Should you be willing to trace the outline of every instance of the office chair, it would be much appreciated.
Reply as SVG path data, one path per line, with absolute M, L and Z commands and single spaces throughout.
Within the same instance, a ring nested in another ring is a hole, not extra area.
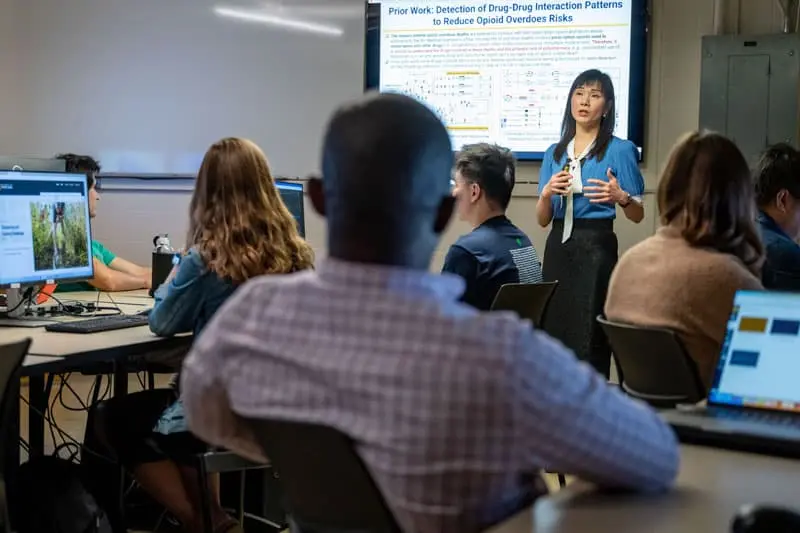
M 0 475 L 0 531 L 6 533 L 10 532 L 9 506 L 6 498 L 5 473 L 7 445 L 17 446 L 19 436 L 11 434 L 12 431 L 18 431 L 17 423 L 12 423 L 13 409 L 19 409 L 19 400 L 17 395 L 18 387 L 14 386 L 15 382 L 19 382 L 22 365 L 31 343 L 30 338 L 19 342 L 0 346 L 0 434 Z
M 541 328 L 547 307 L 558 285 L 558 281 L 529 284 L 520 283 L 503 285 L 496 296 L 491 308 L 492 311 L 515 311 L 521 319 L 529 319 L 536 328 Z M 562 474 L 557 474 L 560 487 L 566 487 L 566 477 Z
M 683 344 L 674 332 L 665 328 L 645 327 L 613 322 L 599 315 L 597 319 L 601 325 L 608 339 L 618 371 L 622 388 L 629 395 L 642 400 L 657 408 L 669 408 L 681 403 L 697 403 L 706 397 L 706 391 L 695 362 L 687 353 Z
M 320 425 L 270 420 L 249 420 L 255 435 L 272 464 L 283 490 L 292 531 L 296 533 L 343 533 L 348 532 L 397 533 L 401 531 L 378 488 L 358 454 L 351 439 L 335 429 Z
M 112 436 L 124 421 L 113 405 L 119 400 L 112 399 L 98 403 L 88 413 L 84 447 L 95 452 L 85 455 L 81 463 L 87 489 L 92 493 L 100 505 L 106 510 L 115 532 L 127 531 L 129 525 L 126 506 L 126 494 L 131 480 L 116 453 Z M 244 521 L 245 473 L 249 470 L 270 468 L 269 464 L 255 463 L 226 450 L 209 448 L 193 457 L 200 481 L 201 510 L 203 514 L 204 532 L 213 532 L 211 513 L 211 497 L 207 480 L 209 474 L 239 472 L 239 502 L 236 510 L 240 523 Z M 146 413 L 172 402 L 174 391 L 167 389 L 154 389 L 139 398 L 139 407 Z M 281 525 L 253 516 L 278 530 Z
M 520 283 L 503 285 L 498 292 L 491 307 L 491 311 L 514 311 L 523 319 L 529 319 L 535 327 L 540 328 L 548 305 L 557 286 L 558 281 L 529 284 Z
M 243 527 L 245 518 L 245 496 L 246 474 L 247 470 L 263 470 L 271 468 L 271 464 L 265 463 L 257 463 L 244 458 L 226 450 L 213 449 L 196 457 L 196 465 L 198 473 L 199 485 L 201 489 L 201 509 L 203 517 L 204 533 L 213 533 L 213 526 L 211 514 L 211 496 L 208 484 L 208 474 L 239 473 L 239 499 L 237 509 L 237 519 Z M 277 524 L 263 518 L 246 515 L 265 523 L 276 530 L 283 529 L 281 524 Z

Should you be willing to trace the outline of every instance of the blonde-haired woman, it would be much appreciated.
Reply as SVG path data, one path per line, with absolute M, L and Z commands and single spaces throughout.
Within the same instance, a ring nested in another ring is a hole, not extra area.
M 212 145 L 206 154 L 199 172 L 190 206 L 190 219 L 185 254 L 168 279 L 155 293 L 155 304 L 149 318 L 151 330 L 157 335 L 168 336 L 190 331 L 198 335 L 222 304 L 241 284 L 254 277 L 267 274 L 285 274 L 313 267 L 313 255 L 309 246 L 300 236 L 294 219 L 283 202 L 275 186 L 265 155 L 254 143 L 244 139 L 226 138 Z M 103 419 L 99 426 L 106 428 L 105 440 L 143 488 L 168 509 L 181 523 L 185 531 L 202 531 L 202 525 L 198 476 L 192 461 L 195 455 L 204 451 L 207 446 L 187 432 L 178 390 L 154 390 L 110 400 L 98 408 L 97 417 Z M 215 532 L 241 532 L 241 526 L 224 512 L 220 504 L 216 481 L 208 480 L 212 496 L 212 517 Z

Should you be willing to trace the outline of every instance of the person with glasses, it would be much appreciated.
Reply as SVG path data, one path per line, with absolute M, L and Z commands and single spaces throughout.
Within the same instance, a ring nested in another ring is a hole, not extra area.
M 508 149 L 495 145 L 482 143 L 464 146 L 457 157 L 453 185 L 453 195 L 456 200 L 458 218 L 472 225 L 472 231 L 461 237 L 449 248 L 442 271 L 458 275 L 465 280 L 466 289 L 460 301 L 480 310 L 490 310 L 496 296 L 503 285 L 514 283 L 538 283 L 542 281 L 541 262 L 528 236 L 512 223 L 506 214 L 515 184 L 515 158 Z

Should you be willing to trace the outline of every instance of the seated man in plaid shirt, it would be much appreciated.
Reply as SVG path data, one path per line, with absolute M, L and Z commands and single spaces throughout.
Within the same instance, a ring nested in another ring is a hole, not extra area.
M 326 132 L 322 159 L 323 179 L 308 183 L 315 208 L 328 219 L 328 258 L 314 271 L 247 282 L 220 310 L 195 345 L 184 366 L 182 382 L 189 427 L 204 440 L 256 459 L 264 455 L 243 418 L 283 419 L 331 426 L 351 437 L 402 529 L 411 532 L 469 532 L 481 530 L 514 500 L 523 501 L 542 468 L 579 476 L 604 486 L 656 492 L 672 485 L 680 459 L 674 434 L 650 408 L 625 396 L 559 343 L 510 313 L 482 313 L 458 301 L 465 287 L 460 276 L 428 273 L 429 263 L 454 207 L 449 185 L 453 156 L 449 133 L 429 108 L 403 95 L 369 95 L 335 113 Z

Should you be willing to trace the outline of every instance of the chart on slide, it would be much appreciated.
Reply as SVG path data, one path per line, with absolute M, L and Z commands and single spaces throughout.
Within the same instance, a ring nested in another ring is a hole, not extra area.
M 572 82 L 580 72 L 579 70 L 556 70 L 548 68 L 535 70 L 531 69 L 504 69 L 498 77 L 501 81 L 500 90 L 502 97 L 498 105 L 501 136 L 512 144 L 541 144 L 550 141 L 554 132 L 560 132 L 566 103 L 564 95 L 567 94 Z M 606 72 L 615 84 L 619 84 L 620 74 L 618 69 L 607 69 Z
M 596 69 L 610 76 L 615 87 L 616 135 L 627 139 L 630 113 L 632 16 L 634 0 L 595 2 L 535 3 L 467 0 L 434 0 L 423 3 L 400 0 L 380 2 L 379 91 L 404 93 L 423 101 L 440 116 L 450 130 L 454 144 L 479 141 L 499 142 L 517 152 L 540 153 L 559 138 L 570 87 L 577 75 L 589 69 Z
M 410 78 L 402 78 L 396 83 L 387 83 L 386 87 L 388 91 L 397 92 L 411 96 L 425 103 L 453 130 L 485 130 L 489 127 L 492 92 L 492 76 L 476 71 L 421 72 Z

